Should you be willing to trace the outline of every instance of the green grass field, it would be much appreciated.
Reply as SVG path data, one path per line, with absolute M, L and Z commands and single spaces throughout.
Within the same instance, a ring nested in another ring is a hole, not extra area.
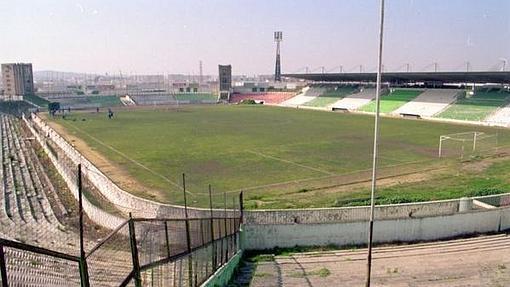
M 483 120 L 498 108 L 503 106 L 509 102 L 510 97 L 510 93 L 502 91 L 484 91 L 477 91 L 474 96 L 460 99 L 454 104 L 444 111 L 437 117 L 461 120 L 479 121 Z
M 359 189 L 340 194 L 323 193 L 319 190 L 313 192 L 309 190 L 344 180 L 345 175 L 351 179 L 370 168 L 373 130 L 373 116 L 364 115 L 341 114 L 304 110 L 259 106 L 235 106 L 215 105 L 211 106 L 189 106 L 168 110 L 153 110 L 117 111 L 113 120 L 108 120 L 104 113 L 76 113 L 63 119 L 56 117 L 55 122 L 64 127 L 68 133 L 84 140 L 91 148 L 106 156 L 117 166 L 149 188 L 159 190 L 164 196 L 166 202 L 182 204 L 182 192 L 179 188 L 182 173 L 186 173 L 192 204 L 202 206 L 207 204 L 207 185 L 211 184 L 216 192 L 227 192 L 234 194 L 240 190 L 249 190 L 246 194 L 248 206 L 252 208 L 330 206 L 356 204 L 366 199 L 367 190 Z M 436 164 L 438 139 L 440 135 L 465 131 L 473 131 L 474 127 L 433 122 L 384 118 L 381 122 L 380 167 L 391 172 L 405 172 L 409 170 L 405 163 L 420 162 L 412 168 L 423 168 Z M 498 128 L 500 145 L 510 144 L 510 132 Z M 435 199 L 435 195 L 419 190 L 422 199 Z M 496 132 L 494 128 L 476 127 L 477 131 Z M 390 201 L 400 199 L 392 199 L 395 194 L 390 192 Z M 458 193 L 444 193 L 454 196 Z
M 380 109 L 381 113 L 389 113 L 397 109 L 403 105 L 417 97 L 417 96 L 423 92 L 419 90 L 403 90 L 397 89 L 387 95 L 381 97 L 380 105 Z M 375 101 L 371 101 L 371 102 L 364 106 L 359 109 L 360 111 L 369 112 L 375 112 Z
M 324 92 L 324 93 L 312 100 L 304 104 L 305 106 L 320 107 L 325 107 L 334 103 L 344 97 L 354 92 L 356 88 L 354 87 L 339 87 L 336 89 L 329 89 Z

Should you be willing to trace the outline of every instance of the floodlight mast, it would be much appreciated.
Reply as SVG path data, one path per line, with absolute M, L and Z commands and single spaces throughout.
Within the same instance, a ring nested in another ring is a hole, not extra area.
M 373 157 L 372 175 L 371 194 L 370 217 L 368 231 L 368 243 L 367 266 L 367 271 L 366 286 L 370 287 L 371 283 L 372 248 L 375 204 L 375 198 L 377 170 L 378 143 L 379 131 L 380 98 L 381 90 L 382 59 L 383 43 L 384 12 L 384 0 L 380 0 L 380 22 L 379 37 L 378 60 L 378 65 L 376 87 L 376 110 L 374 128 Z
M 280 44 L 283 39 L 281 31 L 277 31 L 275 32 L 274 33 L 274 40 L 276 43 L 276 54 L 275 73 L 275 80 L 276 82 L 280 82 L 281 80 L 281 71 L 280 52 Z

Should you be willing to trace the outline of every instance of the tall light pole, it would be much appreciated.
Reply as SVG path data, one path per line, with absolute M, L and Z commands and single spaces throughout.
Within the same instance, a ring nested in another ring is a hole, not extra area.
M 505 71 L 506 69 L 506 65 L 508 61 L 506 58 L 500 58 L 501 63 L 502 61 L 502 66 L 501 71 Z
M 373 154 L 372 176 L 371 191 L 371 195 L 370 216 L 368 228 L 368 243 L 367 266 L 367 271 L 366 286 L 369 287 L 371 284 L 372 250 L 373 233 L 374 227 L 375 197 L 376 185 L 378 153 L 379 122 L 380 104 L 381 85 L 382 63 L 383 41 L 384 13 L 384 0 L 380 0 L 380 22 L 379 37 L 378 60 L 378 66 L 376 88 L 376 109 L 374 129 Z
M 278 32 L 274 32 L 274 40 L 276 43 L 276 54 L 275 73 L 275 81 L 281 81 L 281 71 L 280 52 L 280 44 L 283 39 L 282 36 L 282 32 L 280 31 L 276 31 Z

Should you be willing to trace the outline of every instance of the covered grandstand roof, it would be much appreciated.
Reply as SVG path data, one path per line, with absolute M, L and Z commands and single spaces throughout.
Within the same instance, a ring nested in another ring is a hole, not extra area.
M 382 78 L 383 82 L 397 83 L 422 82 L 451 83 L 497 83 L 510 84 L 510 72 L 504 71 L 499 72 L 387 72 L 383 73 Z M 284 74 L 283 77 L 288 77 L 315 81 L 326 82 L 376 82 L 376 73 L 310 73 L 308 74 Z

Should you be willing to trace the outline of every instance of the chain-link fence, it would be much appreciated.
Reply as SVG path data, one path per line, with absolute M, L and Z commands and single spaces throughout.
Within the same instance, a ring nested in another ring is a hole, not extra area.
M 227 217 L 226 218 L 150 219 L 130 218 L 93 247 L 79 256 L 72 255 L 14 241 L 0 239 L 0 273 L 3 286 L 199 286 L 209 278 L 217 269 L 230 260 L 240 249 L 239 243 L 240 217 Z
M 171 219 L 134 219 L 129 222 L 132 226 L 131 240 L 135 241 L 138 264 L 135 264 L 134 272 L 130 274 L 132 278 L 139 280 L 140 286 L 198 286 L 213 274 L 219 267 L 227 262 L 239 249 L 239 231 L 240 217 L 235 217 L 213 218 Z
M 80 286 L 81 282 L 80 273 L 80 258 L 76 256 L 63 253 L 14 241 L 4 239 L 0 239 L 0 269 L 2 286 Z
M 0 213 L 0 224 L 5 224 L 0 233 L 0 283 L 4 286 L 197 286 L 203 282 L 238 251 L 239 229 L 242 197 L 237 202 L 237 196 L 228 199 L 225 193 L 213 193 L 209 186 L 209 209 L 187 209 L 185 196 L 192 194 L 185 190 L 185 178 L 183 174 L 183 191 L 185 206 L 180 212 L 160 215 L 166 219 L 144 218 L 126 218 L 117 205 L 112 205 L 97 189 L 97 184 L 91 180 L 94 171 L 77 164 L 76 154 L 65 151 L 68 145 L 60 146 L 50 139 L 46 130 L 27 121 L 24 126 L 11 118 L 1 116 L 0 122 L 1 143 L 0 156 L 6 164 L 1 175 L 6 177 L 5 189 L 0 192 L 5 204 L 4 213 Z M 143 213 L 121 205 L 122 211 L 131 210 L 138 216 Z M 36 139 L 31 142 L 22 139 L 32 135 Z M 48 171 L 53 162 L 55 168 Z

